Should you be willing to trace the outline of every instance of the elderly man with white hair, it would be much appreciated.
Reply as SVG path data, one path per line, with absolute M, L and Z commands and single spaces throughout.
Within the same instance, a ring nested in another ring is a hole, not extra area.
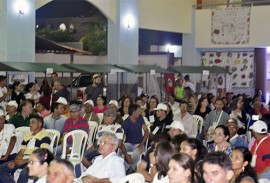
M 110 132 L 105 132 L 102 136 L 99 142 L 99 146 L 98 151 L 100 154 L 94 161 L 93 163 L 86 171 L 81 177 L 81 179 L 83 183 L 104 182 L 118 183 L 125 175 L 124 159 L 118 156 L 115 151 L 118 147 L 119 142 L 117 137 L 114 133 Z

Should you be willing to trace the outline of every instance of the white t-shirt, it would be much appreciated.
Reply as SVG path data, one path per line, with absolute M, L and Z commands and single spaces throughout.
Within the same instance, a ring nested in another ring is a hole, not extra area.
M 5 124 L 3 129 L 0 133 L 0 150 L 1 148 L 1 147 L 3 147 L 3 151 L 1 149 L 0 151 L 2 151 L 2 152 L 1 156 L 5 155 L 7 151 L 11 138 L 11 137 L 16 136 L 15 129 L 14 125 L 12 124 Z M 18 152 L 18 149 L 16 143 L 15 144 L 15 145 L 11 153 L 9 154 L 13 154 Z M 3 146 L 2 143 L 4 143 Z
M 32 99 L 35 101 L 36 102 L 39 100 L 40 96 L 41 96 L 39 92 L 38 92 L 34 95 L 33 99 L 32 97 L 32 94 L 30 93 L 25 94 L 25 99 Z
M 160 179 L 158 179 L 158 173 L 156 173 L 153 179 L 152 183 L 169 183 L 169 179 L 168 176 L 163 177 Z

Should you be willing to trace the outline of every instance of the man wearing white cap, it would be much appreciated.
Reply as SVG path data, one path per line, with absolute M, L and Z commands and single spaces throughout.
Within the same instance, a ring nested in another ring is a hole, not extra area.
M 3 111 L 1 109 L 0 111 L 0 164 L 13 160 L 16 156 L 18 150 L 16 144 L 16 140 L 15 129 L 14 125 L 10 124 L 5 124 L 5 116 Z
M 168 109 L 167 105 L 163 103 L 159 103 L 156 108 L 153 109 L 156 111 L 157 118 L 154 122 L 152 128 L 151 126 L 151 131 L 153 135 L 164 133 L 166 132 L 166 126 L 171 124 L 172 122 L 172 118 L 167 115 L 167 111 Z
M 250 129 L 252 132 L 252 134 L 256 140 L 255 141 L 251 149 L 252 157 L 251 165 L 252 165 L 257 173 L 262 173 L 267 169 L 265 168 L 270 166 L 270 137 L 267 133 L 268 129 L 266 124 L 264 121 L 258 120 L 250 127 Z
M 61 113 L 68 118 L 71 117 L 69 107 L 68 101 L 63 97 L 59 97 L 57 101 L 55 102 L 61 104 L 62 104 L 64 109 L 65 110 Z
M 11 117 L 17 113 L 18 104 L 17 103 L 15 100 L 12 100 L 8 102 L 6 110 L 7 112 L 6 119 L 7 123 Z
M 93 81 L 92 85 L 90 85 L 86 88 L 84 93 L 83 102 L 87 101 L 85 100 L 90 100 L 91 98 L 92 102 L 93 100 L 95 105 L 96 105 L 96 101 L 98 97 L 98 96 L 102 96 L 103 94 L 103 87 L 101 83 L 101 75 L 99 74 L 94 74 L 92 80 Z
M 84 113 L 83 118 L 87 120 L 88 121 L 93 121 L 98 123 L 99 124 L 100 124 L 100 120 L 98 116 L 93 111 L 94 104 L 92 100 L 88 100 L 84 102 L 84 107 L 85 115 Z
M 183 134 L 185 133 L 184 124 L 180 121 L 174 121 L 170 124 L 172 125 L 167 125 L 166 128 L 170 130 L 169 131 L 168 133 L 171 139 L 172 139 L 177 135 Z
M 116 100 L 111 100 L 108 105 L 109 109 L 111 109 L 115 110 L 117 113 L 115 120 L 116 123 L 122 124 L 123 123 L 123 119 L 120 113 L 116 111 L 119 111 L 118 110 L 118 106 L 119 108 L 118 103 Z

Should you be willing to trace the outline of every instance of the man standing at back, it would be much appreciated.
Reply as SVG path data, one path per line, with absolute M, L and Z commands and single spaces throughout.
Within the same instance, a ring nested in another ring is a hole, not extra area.
M 88 86 L 85 90 L 83 99 L 83 103 L 87 100 L 92 100 L 96 106 L 96 98 L 97 100 L 98 96 L 103 95 L 103 86 L 101 84 L 101 75 L 99 74 L 94 74 L 93 78 L 92 79 L 93 82 L 92 85 Z

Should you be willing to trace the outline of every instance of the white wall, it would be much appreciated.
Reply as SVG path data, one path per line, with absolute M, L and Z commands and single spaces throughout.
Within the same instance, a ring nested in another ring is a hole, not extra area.
M 224 45 L 212 44 L 211 41 L 211 9 L 208 9 L 196 10 L 195 20 L 196 22 L 195 28 L 196 42 L 196 48 L 245 48 L 265 46 L 269 46 L 270 44 L 270 38 L 269 34 L 270 26 L 270 6 L 253 6 L 251 8 L 250 31 L 250 43 L 248 44 L 236 45 Z

